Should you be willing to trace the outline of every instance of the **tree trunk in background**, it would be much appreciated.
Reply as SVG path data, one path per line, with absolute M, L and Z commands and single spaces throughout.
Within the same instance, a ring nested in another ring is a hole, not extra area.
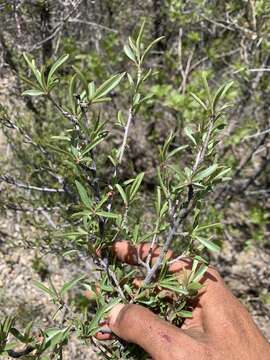
M 50 4 L 48 0 L 46 0 L 41 4 L 40 13 L 40 28 L 42 41 L 48 38 L 51 34 L 52 28 L 51 21 Z M 53 40 L 51 39 L 46 41 L 42 44 L 42 53 L 43 63 L 45 64 L 50 57 L 52 56 L 53 48 Z

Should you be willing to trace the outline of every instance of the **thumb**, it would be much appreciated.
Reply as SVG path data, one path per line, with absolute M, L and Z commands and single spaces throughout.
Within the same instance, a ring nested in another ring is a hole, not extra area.
M 183 349 L 187 349 L 191 339 L 181 330 L 161 319 L 149 310 L 141 306 L 132 304 L 128 305 L 118 304 L 111 311 L 108 317 L 108 324 L 111 330 L 119 337 L 125 340 L 125 341 L 134 343 L 142 347 L 153 359 L 168 359 L 170 355 L 179 357 L 182 353 Z

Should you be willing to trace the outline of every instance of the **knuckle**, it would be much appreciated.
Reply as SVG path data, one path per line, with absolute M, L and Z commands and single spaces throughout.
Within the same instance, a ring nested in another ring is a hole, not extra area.
M 218 280 L 221 279 L 220 273 L 219 272 L 215 267 L 211 266 L 209 266 L 207 271 L 210 275 Z
M 133 324 L 132 323 L 134 319 L 135 319 L 139 311 L 140 307 L 140 306 L 132 304 L 127 304 L 129 305 L 125 305 L 119 314 L 117 318 L 117 325 Z

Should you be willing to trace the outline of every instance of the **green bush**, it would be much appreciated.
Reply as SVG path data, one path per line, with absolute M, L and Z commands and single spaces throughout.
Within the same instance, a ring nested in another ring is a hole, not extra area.
M 21 76 L 27 87 L 22 95 L 35 99 L 34 104 L 43 108 L 41 113 L 46 122 L 33 123 L 33 119 L 28 119 L 34 131 L 15 125 L 20 137 L 17 141 L 17 152 L 21 150 L 25 155 L 20 157 L 29 173 L 29 180 L 35 179 L 35 187 L 44 195 L 37 201 L 41 210 L 56 209 L 51 222 L 58 225 L 48 232 L 40 222 L 40 231 L 44 236 L 41 243 L 28 243 L 29 246 L 40 246 L 55 252 L 70 261 L 79 256 L 93 260 L 97 281 L 83 273 L 65 284 L 58 290 L 50 280 L 48 286 L 35 280 L 34 285 L 48 296 L 56 306 L 55 327 L 42 330 L 41 340 L 34 337 L 31 323 L 23 330 L 19 331 L 15 326 L 15 319 L 8 317 L 0 324 L 0 352 L 16 358 L 16 349 L 19 342 L 25 344 L 24 354 L 31 354 L 31 359 L 47 359 L 50 354 L 61 360 L 62 349 L 68 341 L 73 330 L 82 341 L 89 341 L 98 348 L 102 356 L 112 358 L 146 358 L 139 348 L 114 340 L 110 349 L 96 342 L 93 337 L 100 328 L 100 322 L 114 305 L 120 302 L 141 304 L 157 312 L 165 319 L 180 326 L 184 318 L 192 316 L 191 300 L 202 286 L 200 281 L 208 266 L 207 251 L 219 252 L 220 246 L 213 238 L 213 230 L 220 227 L 220 223 L 210 223 L 207 216 L 209 196 L 217 184 L 227 180 L 230 169 L 220 163 L 216 149 L 219 142 L 219 136 L 226 123 L 224 114 L 231 105 L 226 103 L 233 82 L 226 83 L 214 91 L 210 90 L 204 71 L 188 94 L 175 93 L 171 85 L 155 84 L 156 69 L 148 66 L 145 60 L 160 41 L 164 41 L 162 37 L 149 43 L 144 41 L 144 23 L 135 38 L 129 38 L 124 47 L 124 53 L 129 61 L 128 72 L 119 72 L 102 83 L 97 83 L 76 66 L 68 67 L 69 55 L 64 55 L 48 67 L 39 68 L 34 59 L 24 53 L 29 76 Z M 167 134 L 165 142 L 154 150 L 156 166 L 151 174 L 136 169 L 126 156 L 129 149 L 129 137 L 132 130 L 136 131 L 136 123 L 142 119 L 146 108 L 156 101 L 161 101 L 178 110 L 180 105 L 185 107 L 193 121 L 184 122 L 185 144 L 179 144 L 178 124 Z M 112 248 L 115 241 L 123 241 L 135 246 L 148 242 L 150 246 L 149 255 L 143 260 L 138 253 L 138 264 L 135 268 L 119 263 L 113 255 Z M 173 260 L 167 258 L 168 249 L 174 249 L 181 258 L 192 258 L 192 270 L 181 279 L 169 273 L 169 266 Z M 85 301 L 78 296 L 72 299 L 68 294 L 75 285 L 92 294 L 91 302 Z M 114 113 L 104 117 L 108 104 L 115 96 L 119 99 Z M 166 291 L 175 295 L 177 300 L 168 307 Z M 14 128 L 14 124 L 3 109 L 3 117 L 9 127 Z M 116 145 L 112 140 L 115 132 L 121 133 L 121 143 Z M 38 256 L 33 264 L 39 271 L 45 272 Z M 156 260 L 152 262 L 153 253 L 158 245 L 161 250 Z M 143 284 L 139 287 L 135 286 L 133 278 L 139 278 Z M 34 174 L 36 168 L 44 169 L 42 176 Z M 36 206 L 37 198 L 33 197 L 26 200 Z M 96 62 L 95 58 L 84 55 L 84 60 Z M 13 177 L 4 179 L 11 184 L 17 183 Z M 147 183 L 152 185 L 151 191 L 147 191 Z M 193 39 L 197 39 L 196 34 L 191 34 Z M 19 187 L 28 187 L 20 182 Z M 22 198 L 21 207 L 26 199 Z

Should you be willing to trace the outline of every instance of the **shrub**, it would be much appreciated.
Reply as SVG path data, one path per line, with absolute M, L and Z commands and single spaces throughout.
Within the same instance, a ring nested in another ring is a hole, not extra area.
M 57 314 L 61 314 L 60 320 L 55 316 L 55 328 L 43 329 L 39 340 L 34 337 L 31 322 L 22 332 L 16 328 L 14 318 L 8 317 L 0 325 L 0 352 L 16 357 L 30 354 L 33 359 L 47 359 L 48 354 L 60 359 L 63 346 L 67 344 L 70 335 L 74 330 L 80 339 L 91 342 L 105 358 L 146 358 L 139 348 L 114 340 L 110 349 L 97 341 L 93 337 L 100 328 L 100 322 L 114 305 L 120 302 L 141 304 L 160 314 L 163 318 L 180 327 L 184 318 L 192 316 L 190 301 L 202 287 L 200 280 L 207 269 L 208 263 L 207 251 L 218 252 L 220 247 L 210 233 L 221 224 L 206 222 L 207 200 L 215 185 L 226 180 L 230 169 L 219 163 L 216 151 L 220 133 L 225 125 L 224 115 L 229 105 L 223 102 L 233 83 L 226 83 L 212 93 L 209 88 L 205 73 L 202 74 L 202 98 L 193 93 L 184 96 L 192 97 L 197 120 L 185 128 L 186 144 L 180 144 L 175 130 L 169 133 L 163 145 L 158 148 L 155 173 L 150 175 L 153 191 L 146 192 L 145 180 L 149 175 L 145 170 L 129 176 L 131 165 L 125 157 L 129 144 L 129 135 L 147 105 L 156 100 L 147 90 L 147 83 L 155 80 L 155 69 L 145 67 L 145 59 L 161 38 L 156 39 L 149 44 L 144 44 L 144 23 L 135 39 L 129 38 L 124 51 L 131 64 L 130 71 L 115 74 L 100 85 L 88 79 L 78 67 L 73 67 L 73 75 L 67 69 L 68 55 L 63 55 L 48 68 L 39 69 L 34 59 L 24 53 L 25 60 L 31 73 L 31 77 L 22 77 L 29 88 L 22 93 L 26 96 L 43 97 L 42 103 L 53 119 L 60 119 L 58 125 L 36 124 L 40 132 L 48 134 L 45 142 L 39 140 L 38 133 L 35 139 L 24 129 L 17 126 L 6 117 L 7 124 L 20 132 L 29 149 L 34 148 L 36 165 L 46 168 L 44 179 L 54 178 L 64 186 L 60 189 L 46 187 L 41 180 L 40 191 L 51 194 L 50 203 L 52 208 L 61 200 L 65 205 L 66 210 L 55 215 L 58 225 L 54 235 L 58 240 L 53 242 L 47 241 L 46 246 L 64 257 L 84 256 L 87 261 L 91 257 L 98 280 L 82 274 L 63 285 L 62 289 L 57 289 L 51 281 L 48 285 L 35 281 L 34 285 L 47 295 L 56 306 Z M 149 243 L 149 255 L 141 259 L 139 251 L 136 255 L 139 266 L 132 268 L 117 261 L 111 251 L 115 241 L 124 241 L 131 246 Z M 180 258 L 188 257 L 192 259 L 192 269 L 181 279 L 169 273 L 168 269 L 173 260 L 167 257 L 169 249 L 177 250 Z M 106 111 L 107 104 L 119 87 L 119 96 L 130 94 L 122 97 L 126 108 L 118 109 L 116 117 L 113 113 L 108 121 L 103 119 L 102 105 Z M 90 300 L 82 303 L 67 296 L 69 292 L 76 284 L 85 289 Z M 118 147 L 110 142 L 113 132 L 121 130 L 121 143 Z M 68 71 L 69 84 L 62 95 L 63 66 Z M 153 253 L 158 245 L 161 249 L 156 261 L 152 262 Z M 26 345 L 22 352 L 16 351 L 18 341 Z M 168 305 L 168 292 L 177 299 Z M 141 280 L 139 286 L 134 283 L 134 277 Z M 14 184 L 14 178 L 5 179 Z M 10 340 L 10 336 L 15 338 L 15 342 Z M 180 157 L 184 166 L 180 165 Z M 55 110 L 51 110 L 51 103 Z

